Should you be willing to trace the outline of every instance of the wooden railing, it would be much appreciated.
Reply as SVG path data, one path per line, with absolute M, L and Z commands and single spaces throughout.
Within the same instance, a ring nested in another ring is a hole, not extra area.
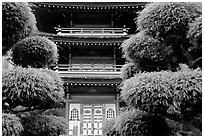
M 105 64 L 69 64 L 71 65 L 67 64 L 58 64 L 58 67 L 57 65 L 56 70 L 60 72 L 61 71 L 75 72 L 79 72 L 83 71 L 88 72 L 100 72 L 98 71 L 103 72 L 120 72 L 120 70 L 122 66 L 123 65 L 119 65 Z
M 80 35 L 78 34 L 83 35 L 127 35 L 128 29 L 130 28 L 67 28 L 55 27 L 55 31 L 56 30 L 58 35 Z

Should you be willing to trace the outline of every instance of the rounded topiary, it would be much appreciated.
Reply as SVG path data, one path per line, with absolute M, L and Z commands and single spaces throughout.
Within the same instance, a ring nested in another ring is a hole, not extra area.
M 18 107 L 16 106 L 21 106 L 25 107 L 29 109 L 42 108 L 51 108 L 57 104 L 59 104 L 64 101 L 63 94 L 65 93 L 60 91 L 59 90 L 58 86 L 56 86 L 56 82 L 51 76 L 44 72 L 40 70 L 42 69 L 28 68 L 16 67 L 11 70 L 4 71 L 2 75 L 2 97 L 4 97 L 4 102 L 8 103 L 10 108 L 12 109 Z
M 59 117 L 66 118 L 66 112 L 65 108 L 51 108 L 53 109 L 49 109 L 44 112 L 45 115 L 49 115 L 50 117 L 50 115 Z
M 189 38 L 194 45 L 198 47 L 202 47 L 202 18 L 201 16 L 197 18 L 196 19 L 192 24 L 191 22 L 190 27 L 188 32 L 187 37 L 188 38 Z
M 175 39 L 180 40 L 185 40 L 187 32 L 188 32 L 189 24 L 191 22 L 202 14 L 202 2 L 198 3 L 194 2 L 195 3 L 185 2 L 155 2 L 153 3 L 147 4 L 145 8 L 140 12 L 138 17 L 137 18 L 137 23 L 138 29 L 139 31 L 146 30 L 144 31 L 155 38 L 168 43 L 172 43 Z
M 138 66 L 143 69 L 141 70 L 147 71 L 152 70 L 150 71 L 157 70 L 161 70 L 168 69 L 168 64 L 173 51 L 172 51 L 171 47 L 166 45 L 158 40 L 145 34 L 145 32 L 143 31 L 139 32 L 139 33 L 124 41 L 121 46 L 124 54 L 124 56 L 127 60 L 140 65 Z
M 60 74 L 50 69 L 40 69 L 41 71 L 52 77 L 55 82 L 55 84 L 57 87 L 57 91 L 61 93 L 64 93 L 64 86 L 63 85 L 64 83 L 61 77 L 60 78 Z
M 52 65 L 57 63 L 58 58 L 57 47 L 53 42 L 48 39 L 44 37 L 36 36 L 30 36 L 32 37 L 28 37 L 22 40 L 16 44 L 14 46 L 12 49 L 12 62 L 13 60 L 14 64 L 19 65 L 23 67 L 27 67 L 30 66 L 36 68 L 40 68 L 51 67 Z
M 14 44 L 23 39 L 31 34 L 36 30 L 37 30 L 36 24 L 36 20 L 34 15 L 31 11 L 31 9 L 28 4 L 29 3 L 19 2 L 3 2 L 2 5 L 2 46 L 2 50 L 4 56 L 6 53 Z
M 54 136 L 65 135 L 66 133 L 67 126 L 66 121 L 64 118 L 53 116 L 43 115 L 35 114 L 32 114 L 22 117 L 22 123 L 24 128 L 25 128 L 21 135 L 24 136 Z
M 149 113 L 156 113 L 161 114 L 165 116 L 168 110 L 173 106 L 177 112 L 181 114 L 184 118 L 189 120 L 196 115 L 201 112 L 202 108 L 202 70 L 186 70 L 188 71 L 170 72 L 166 72 L 164 71 L 160 72 L 142 73 L 135 76 L 127 80 L 123 83 L 121 95 L 123 99 L 127 104 L 139 109 L 145 111 Z
M 165 121 L 165 119 L 160 116 L 156 115 L 151 115 L 144 112 L 138 111 L 130 111 L 126 112 L 121 113 L 121 115 L 116 118 L 116 121 L 113 127 L 115 127 L 120 136 L 166 136 L 170 134 L 170 130 L 168 126 Z
M 17 116 L 13 114 L 9 114 L 3 113 L 2 116 L 2 135 L 5 136 L 19 136 L 20 134 L 24 129 L 21 123 L 21 121 Z
M 121 69 L 121 74 L 122 80 L 125 80 L 130 78 L 134 76 L 134 75 L 140 71 L 139 67 L 137 67 L 139 66 L 131 62 L 128 63 L 124 64 Z
M 117 136 L 118 134 L 115 129 L 116 129 L 114 126 L 116 119 L 117 118 L 114 118 L 104 121 L 102 129 L 104 135 L 109 136 Z

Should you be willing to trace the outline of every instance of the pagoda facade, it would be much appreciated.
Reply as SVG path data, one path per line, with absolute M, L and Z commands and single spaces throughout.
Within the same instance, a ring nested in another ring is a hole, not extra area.
M 146 3 L 140 2 L 93 2 L 38 2 L 32 3 L 32 5 L 38 24 L 37 24 L 39 31 L 38 35 L 41 35 L 47 37 L 51 40 L 58 46 L 59 60 L 56 69 L 60 75 L 64 82 L 66 101 L 66 119 L 69 125 L 68 128 L 68 135 L 73 136 L 99 136 L 103 135 L 102 129 L 103 123 L 105 120 L 113 118 L 119 115 L 119 86 L 121 82 L 120 70 L 125 61 L 122 57 L 122 53 L 119 47 L 124 40 L 130 37 L 131 34 L 135 33 L 136 26 L 133 19 L 136 18 L 138 12 L 143 9 Z

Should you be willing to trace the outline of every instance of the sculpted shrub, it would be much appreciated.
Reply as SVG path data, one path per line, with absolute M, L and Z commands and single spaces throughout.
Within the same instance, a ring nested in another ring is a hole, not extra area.
M 3 113 L 2 116 L 2 135 L 5 136 L 19 136 L 20 134 L 24 129 L 21 123 L 21 121 L 17 116 L 13 114 L 9 114 Z
M 36 24 L 36 20 L 34 15 L 31 10 L 31 9 L 28 4 L 29 3 L 21 2 L 3 2 L 2 5 L 2 47 L 3 55 L 6 54 L 6 53 L 14 44 L 23 39 L 27 36 L 31 35 L 33 32 L 37 30 Z
M 15 67 L 17 68 L 3 72 L 2 77 L 2 97 L 6 98 L 5 99 L 4 102 L 8 103 L 10 108 L 12 109 L 17 107 L 18 106 L 22 106 L 28 108 L 26 109 L 45 108 L 51 108 L 56 105 L 61 103 L 64 102 L 63 96 L 64 92 L 60 91 L 59 90 L 58 86 L 56 86 L 56 81 L 49 75 L 44 72 L 41 71 L 41 69 L 29 68 Z
M 12 49 L 12 60 L 16 66 L 17 65 L 24 67 L 28 67 L 29 66 L 35 68 L 50 68 L 52 65 L 57 63 L 58 58 L 57 47 L 53 42 L 48 39 L 44 37 L 36 36 L 30 36 L 32 37 L 28 37 L 22 40 L 16 44 L 14 46 Z

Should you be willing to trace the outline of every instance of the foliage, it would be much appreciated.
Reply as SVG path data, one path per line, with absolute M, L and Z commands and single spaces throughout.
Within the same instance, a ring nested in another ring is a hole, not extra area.
M 167 125 L 164 118 L 161 117 L 157 115 L 150 115 L 144 112 L 138 111 L 128 111 L 130 112 L 125 112 L 116 118 L 116 121 L 113 127 L 115 127 L 117 132 L 122 136 L 162 136 L 169 135 L 170 133 L 169 127 Z
M 166 45 L 166 44 L 159 41 L 150 36 L 146 35 L 144 31 L 142 31 L 135 35 L 134 35 L 130 38 L 124 41 L 121 46 L 124 54 L 124 56 L 127 60 L 132 62 L 136 64 L 138 64 L 139 68 L 144 71 L 153 71 L 164 70 L 168 69 L 168 64 L 170 64 L 170 60 L 172 62 L 174 62 L 174 57 L 172 56 L 172 52 L 173 52 L 171 47 Z
M 22 40 L 16 44 L 14 46 L 12 49 L 12 59 L 14 63 L 14 64 L 19 65 L 23 67 L 27 67 L 30 66 L 35 68 L 39 68 L 50 67 L 54 64 L 57 63 L 58 58 L 57 47 L 53 42 L 48 39 L 44 37 L 36 36 L 30 36 L 32 37 L 28 37 Z
M 15 115 L 13 114 L 9 114 L 3 113 L 2 116 L 2 135 L 5 136 L 19 136 L 20 134 L 24 129 L 19 118 Z
M 107 136 L 117 136 L 118 134 L 115 129 L 116 129 L 114 125 L 116 120 L 117 119 L 114 118 L 104 121 L 102 129 L 104 135 L 105 134 Z
M 138 66 L 131 62 L 124 64 L 121 69 L 121 74 L 122 80 L 124 80 L 128 79 L 132 77 L 137 73 L 139 72 L 139 70 Z
M 28 3 L 20 2 L 3 2 L 2 5 L 2 42 L 3 48 L 2 46 L 3 54 L 4 56 L 6 53 L 14 44 L 23 39 L 27 36 L 31 35 L 33 32 L 37 30 L 36 24 L 36 20 L 34 15 L 31 11 L 31 9 L 28 5 Z
M 26 116 L 22 117 L 22 123 L 25 129 L 24 130 L 22 133 L 23 136 L 57 136 L 61 135 L 66 134 L 66 127 L 67 125 L 65 119 L 64 119 L 60 117 L 44 115 L 34 114 L 29 114 Z
M 192 24 L 191 22 L 190 26 L 187 36 L 191 41 L 193 44 L 199 47 L 203 46 L 202 45 L 202 16 L 201 16 L 197 18 L 196 19 Z
M 52 77 L 41 70 L 42 69 L 28 68 L 16 67 L 11 70 L 5 71 L 3 72 L 2 77 L 2 97 L 7 98 L 3 101 L 8 103 L 10 108 L 12 109 L 18 106 L 21 106 L 29 108 L 27 109 L 44 108 L 52 108 L 54 105 L 59 104 L 64 101 L 63 97 L 63 92 L 59 91 L 57 85 L 56 87 L 56 82 Z
M 198 70 L 191 70 L 183 72 L 166 72 L 164 71 L 160 72 L 142 73 L 125 81 L 122 89 L 121 95 L 124 100 L 127 104 L 144 111 L 151 113 L 157 113 L 165 115 L 170 108 L 174 107 L 177 112 L 181 113 L 185 119 L 189 119 L 189 117 L 192 117 L 201 112 L 202 98 L 202 71 Z
M 60 76 L 59 73 L 56 72 L 52 70 L 48 69 L 40 69 L 41 71 L 52 77 L 55 82 L 55 84 L 57 87 L 57 89 L 56 90 L 62 94 L 64 94 L 64 90 L 63 83 L 64 85 L 63 81 Z
M 187 36 L 187 37 L 190 41 L 193 46 L 189 47 L 188 50 L 193 55 L 194 59 L 198 58 L 202 58 L 202 18 L 201 16 L 197 18 L 196 19 L 192 24 L 191 22 L 189 30 Z M 202 68 L 202 60 L 198 61 L 197 60 L 197 65 Z
M 54 116 L 65 118 L 66 116 L 65 112 L 66 114 L 65 108 L 53 108 L 51 109 L 47 109 L 44 114 L 47 115 L 51 116 L 49 115 Z
M 172 41 L 175 41 L 175 39 L 182 40 L 186 38 L 186 35 L 188 31 L 189 25 L 190 21 L 191 22 L 202 14 L 202 5 L 201 3 L 179 2 L 155 2 L 147 5 L 140 13 L 137 19 L 137 24 L 139 32 L 140 31 L 144 30 L 150 35 L 159 40 L 164 41 L 168 43 Z

